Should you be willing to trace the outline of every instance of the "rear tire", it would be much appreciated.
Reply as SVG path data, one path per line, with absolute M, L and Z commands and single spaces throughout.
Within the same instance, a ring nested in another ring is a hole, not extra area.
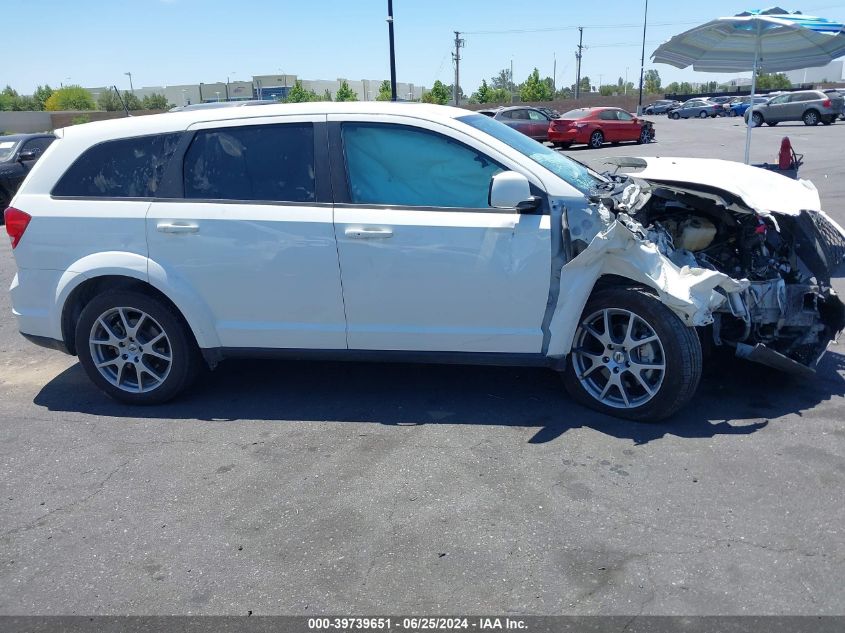
M 703 110 L 698 114 L 699 119 L 700 118 L 706 118 L 709 116 L 707 112 Z
M 695 329 L 688 327 L 672 312 L 649 293 L 639 288 L 616 288 L 597 290 L 588 301 L 581 318 L 563 376 L 564 385 L 571 396 L 580 404 L 609 415 L 642 422 L 657 422 L 674 414 L 690 400 L 697 390 L 702 371 L 702 349 Z M 609 323 L 609 333 L 603 326 Z
M 777 126 L 779 122 L 777 121 L 770 121 L 766 123 L 769 126 L 773 127 Z
M 815 126 L 819 124 L 820 116 L 818 112 L 814 110 L 807 110 L 802 117 L 803 122 L 807 126 Z
M 192 383 L 200 368 L 201 358 L 192 336 L 180 317 L 167 305 L 155 297 L 133 291 L 107 291 L 92 299 L 82 311 L 76 327 L 76 347 L 79 360 L 92 382 L 109 396 L 121 402 L 138 405 L 160 404 L 172 399 Z

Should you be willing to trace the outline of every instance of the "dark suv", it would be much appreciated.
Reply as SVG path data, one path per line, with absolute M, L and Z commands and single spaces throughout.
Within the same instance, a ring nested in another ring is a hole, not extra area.
M 20 134 L 16 135 L 0 136 L 0 210 L 5 209 L 31 168 L 56 137 L 52 134 Z
M 814 126 L 820 123 L 828 125 L 834 122 L 843 111 L 843 98 L 817 90 L 805 90 L 781 94 L 773 97 L 763 104 L 756 105 L 746 111 L 744 116 L 747 123 L 750 115 L 755 126 L 759 126 L 765 123 L 771 126 L 787 121 L 803 121 L 806 126 Z

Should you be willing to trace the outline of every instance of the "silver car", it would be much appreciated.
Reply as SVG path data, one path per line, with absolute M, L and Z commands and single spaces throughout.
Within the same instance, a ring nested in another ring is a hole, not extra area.
M 843 111 L 843 97 L 816 90 L 805 90 L 781 94 L 771 98 L 766 103 L 754 106 L 745 113 L 744 118 L 747 123 L 751 115 L 754 126 L 759 126 L 765 123 L 771 126 L 787 121 L 803 121 L 806 126 L 814 126 L 820 123 L 828 125 L 834 122 Z
M 668 116 L 672 119 L 689 118 L 700 118 L 715 117 L 724 112 L 722 106 L 703 98 L 694 98 L 685 102 L 679 107 L 668 112 Z

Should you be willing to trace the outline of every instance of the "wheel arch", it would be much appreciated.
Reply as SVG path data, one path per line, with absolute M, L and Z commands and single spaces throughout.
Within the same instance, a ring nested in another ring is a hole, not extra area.
M 57 290 L 57 303 L 60 308 L 58 316 L 62 339 L 71 355 L 76 353 L 75 334 L 76 324 L 85 305 L 94 297 L 108 290 L 132 290 L 157 298 L 169 306 L 186 326 L 194 340 L 200 348 L 220 347 L 211 313 L 199 296 L 176 277 L 167 274 L 162 267 L 142 256 L 126 253 L 127 257 L 121 265 L 97 266 L 83 265 L 93 263 L 82 259 L 73 266 L 76 272 L 64 275 Z M 115 254 L 109 254 L 110 259 L 114 259 Z

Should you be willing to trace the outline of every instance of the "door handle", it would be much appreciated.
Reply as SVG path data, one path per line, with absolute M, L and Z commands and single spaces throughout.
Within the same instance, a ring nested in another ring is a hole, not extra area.
M 159 222 L 156 227 L 159 232 L 168 233 L 196 233 L 199 231 L 199 227 L 196 223 L 180 222 Z
M 393 236 L 393 229 L 375 228 L 347 228 L 345 231 L 345 235 L 350 238 L 357 239 L 368 239 L 389 238 Z

